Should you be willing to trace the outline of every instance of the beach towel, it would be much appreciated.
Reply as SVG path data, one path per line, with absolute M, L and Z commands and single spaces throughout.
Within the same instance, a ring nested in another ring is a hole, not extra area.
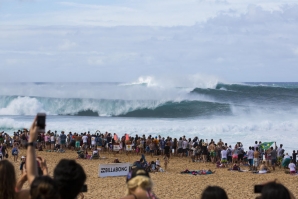
M 215 173 L 216 172 L 212 172 L 211 170 L 186 170 L 179 173 L 184 174 L 199 175 L 207 175 Z

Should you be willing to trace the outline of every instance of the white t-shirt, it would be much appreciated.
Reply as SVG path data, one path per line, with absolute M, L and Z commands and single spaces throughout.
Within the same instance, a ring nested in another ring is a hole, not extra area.
M 249 159 L 253 159 L 254 158 L 253 154 L 254 156 L 254 151 L 253 150 L 249 150 L 247 154 L 248 158 Z
M 92 136 L 91 139 L 91 144 L 94 145 L 96 144 L 95 139 L 96 138 Z
M 222 150 L 221 153 L 221 158 L 225 158 L 226 160 L 227 156 L 227 151 L 226 150 Z
M 290 163 L 288 166 L 288 167 L 290 170 L 291 171 L 296 171 L 296 167 L 294 163 Z
M 185 139 L 182 144 L 182 148 L 185 149 L 188 147 L 188 143 Z
M 53 143 L 55 140 L 55 136 L 51 136 L 50 139 Z
M 160 165 L 160 160 L 156 160 L 156 165 Z
M 87 141 L 88 137 L 85 135 L 82 137 L 83 143 L 87 143 Z

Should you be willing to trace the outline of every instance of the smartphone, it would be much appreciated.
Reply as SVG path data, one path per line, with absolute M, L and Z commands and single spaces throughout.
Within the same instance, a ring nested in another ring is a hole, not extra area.
M 81 192 L 87 192 L 88 188 L 87 190 L 87 185 L 85 183 L 81 189 Z
M 254 193 L 261 193 L 264 186 L 265 185 L 255 185 L 254 188 Z
M 35 124 L 39 127 L 40 131 L 44 131 L 43 132 L 45 131 L 46 119 L 46 114 L 44 113 L 38 113 L 37 116 L 37 124 Z

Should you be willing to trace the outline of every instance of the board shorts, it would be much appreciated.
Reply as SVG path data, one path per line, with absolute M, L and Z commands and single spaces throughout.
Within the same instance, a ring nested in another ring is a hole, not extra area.
M 258 158 L 254 158 L 253 161 L 253 165 L 256 167 L 258 167 Z
M 80 141 L 76 141 L 75 143 L 75 147 L 78 148 L 80 147 Z
M 237 154 L 233 154 L 232 157 L 234 159 L 238 159 L 238 155 Z
M 66 144 L 66 140 L 62 140 L 60 141 L 61 145 L 65 145 Z
M 211 157 L 216 157 L 216 155 L 215 151 L 211 151 L 210 154 Z
M 223 163 L 227 163 L 227 158 L 222 158 L 221 161 Z

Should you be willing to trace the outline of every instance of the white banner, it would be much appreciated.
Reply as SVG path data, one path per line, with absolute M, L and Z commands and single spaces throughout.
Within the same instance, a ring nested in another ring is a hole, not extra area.
M 120 146 L 118 145 L 113 145 L 113 151 L 119 151 L 120 150 Z
M 116 176 L 125 176 L 127 175 L 129 171 L 130 163 L 112 163 L 110 164 L 100 164 L 99 167 L 98 177 Z
M 131 151 L 132 149 L 132 145 L 126 145 L 126 151 Z

